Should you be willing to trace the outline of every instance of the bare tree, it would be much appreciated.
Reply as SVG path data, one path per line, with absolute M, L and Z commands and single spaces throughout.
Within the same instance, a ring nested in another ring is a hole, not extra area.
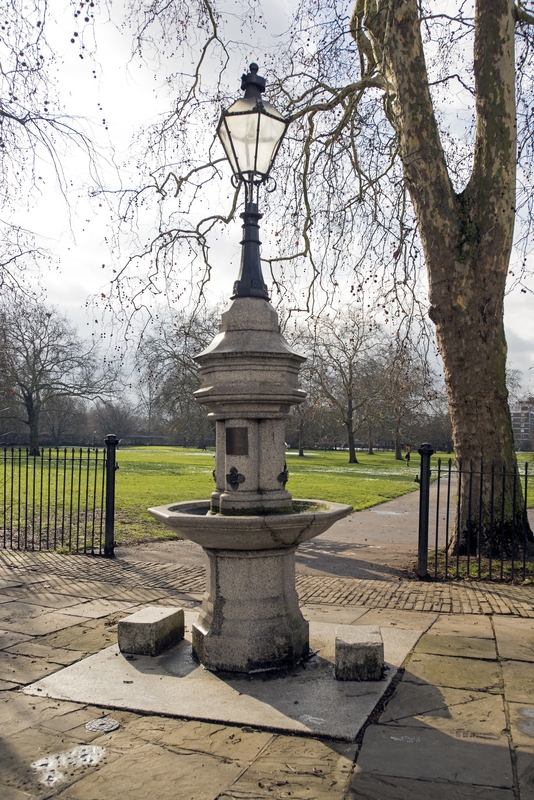
M 376 399 L 382 391 L 386 377 L 380 361 L 379 334 L 377 326 L 371 321 L 365 318 L 355 306 L 348 306 L 330 314 L 325 314 L 314 319 L 311 345 L 310 368 L 319 384 L 323 394 L 337 411 L 341 423 L 346 429 L 350 463 L 357 463 L 354 430 L 364 423 Z
M 140 418 L 131 404 L 125 401 L 109 401 L 98 402 L 92 416 L 99 442 L 103 440 L 107 434 L 112 433 L 116 435 L 120 440 L 130 438 L 140 429 Z
M 40 417 L 40 433 L 43 440 L 54 446 L 81 444 L 86 443 L 88 439 L 87 420 L 87 410 L 82 399 L 68 396 L 52 398 L 42 409 Z
M 383 350 L 384 366 L 387 378 L 377 405 L 382 410 L 382 419 L 386 418 L 393 437 L 396 459 L 401 460 L 401 445 L 415 414 L 425 409 L 430 409 L 433 402 L 438 400 L 440 394 L 436 384 L 436 378 L 429 364 L 426 351 L 420 352 L 408 338 L 395 337 Z
M 113 372 L 99 354 L 95 345 L 83 342 L 67 319 L 54 308 L 25 299 L 3 303 L 0 307 L 0 366 L 1 382 L 11 401 L 13 408 L 12 416 L 28 425 L 30 440 L 30 452 L 34 455 L 39 455 L 39 435 L 41 414 L 45 408 L 51 409 L 55 400 L 59 398 L 72 397 L 91 399 L 108 395 L 113 389 Z

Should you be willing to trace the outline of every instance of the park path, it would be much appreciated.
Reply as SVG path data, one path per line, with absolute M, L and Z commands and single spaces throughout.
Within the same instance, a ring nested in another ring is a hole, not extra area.
M 315 539 L 300 546 L 297 552 L 297 573 L 302 574 L 367 579 L 396 580 L 411 571 L 417 555 L 419 491 L 416 487 L 413 492 L 365 510 L 355 512 Z M 127 562 L 140 561 L 167 563 L 179 563 L 185 566 L 204 566 L 204 554 L 199 546 L 187 541 L 168 541 L 116 548 L 116 557 Z M 435 495 L 435 485 L 430 492 Z

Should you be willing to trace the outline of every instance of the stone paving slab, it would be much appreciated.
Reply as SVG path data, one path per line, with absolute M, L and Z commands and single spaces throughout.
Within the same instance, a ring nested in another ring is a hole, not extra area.
M 303 615 L 308 621 L 321 622 L 328 622 L 340 624 L 352 624 L 357 622 L 364 615 L 368 612 L 368 608 L 347 607 L 322 604 L 303 604 L 301 608 Z
M 287 739 L 277 738 L 272 741 L 239 780 L 233 784 L 230 791 L 221 795 L 221 798 L 296 798 L 304 800 L 331 800 L 333 796 L 339 796 L 350 775 L 357 745 L 334 746 L 330 743 L 308 740 L 289 743 Z
M 508 702 L 508 708 L 512 738 L 515 746 L 519 746 L 534 747 L 534 695 L 528 703 L 518 703 Z
M 466 731 L 490 739 L 496 739 L 507 726 L 503 700 L 501 694 L 495 694 L 415 684 L 402 680 L 389 702 L 386 711 L 380 716 L 380 723 L 392 726 L 396 725 L 414 727 L 434 728 L 449 734 L 459 736 Z
M 205 753 L 215 757 L 251 763 L 274 738 L 270 732 L 260 731 L 242 727 L 238 729 L 219 724 L 192 720 L 159 720 L 157 727 L 146 718 L 139 718 L 129 727 L 135 729 L 138 736 L 148 742 L 153 742 L 179 753 L 188 753 L 192 752 Z M 117 747 L 121 731 L 116 731 L 109 738 L 111 746 Z M 123 733 L 124 746 L 128 746 L 130 731 Z
M 466 636 L 449 635 L 442 633 L 435 634 L 433 629 L 431 633 L 425 634 L 418 643 L 415 652 L 418 653 L 425 653 L 455 657 L 496 660 L 497 656 L 495 642 L 491 639 L 486 639 L 475 637 L 471 638 Z
M 431 612 L 409 612 L 396 609 L 386 609 L 374 608 L 367 611 L 367 613 L 359 619 L 359 624 L 364 624 L 377 625 L 381 627 L 395 627 L 425 631 L 432 626 L 434 622 L 438 619 L 438 614 Z
M 512 790 L 499 789 L 462 783 L 443 781 L 414 780 L 395 777 L 374 775 L 358 772 L 354 778 L 346 800 L 402 800 L 514 800 L 515 796 Z
M 5 649 L 13 645 L 30 640 L 31 638 L 30 636 L 22 633 L 0 629 L 0 650 Z
M 232 785 L 244 768 L 239 763 L 227 762 L 202 754 L 191 753 L 186 755 L 179 755 L 154 745 L 146 745 L 141 753 L 121 755 L 97 771 L 87 776 L 56 796 L 64 800 L 85 800 L 109 797 L 109 785 L 120 788 L 121 795 L 132 800 L 146 800 L 148 794 L 161 800 L 216 800 L 222 791 Z M 169 776 L 176 776 L 175 780 L 169 780 Z
M 23 685 L 36 680 L 57 670 L 57 664 L 49 663 L 48 661 L 2 651 L 0 654 L 0 679 L 14 683 Z
M 27 641 L 23 641 L 6 648 L 6 652 L 21 655 L 29 656 L 41 659 L 45 659 L 50 662 L 63 666 L 69 665 L 85 656 L 85 652 L 52 647 L 42 644 L 34 638 Z
M 0 623 L 3 629 L 9 630 L 12 629 L 17 630 L 16 626 L 20 623 L 26 623 L 33 618 L 49 613 L 53 613 L 49 607 L 21 601 L 10 598 L 9 602 L 0 605 Z
M 517 751 L 517 767 L 520 796 L 521 800 L 534 800 L 534 748 L 526 748 L 520 747 Z
M 495 616 L 494 619 L 495 633 L 499 655 L 501 658 L 534 662 L 534 620 L 524 619 L 509 619 L 505 617 Z
M 91 619 L 96 619 L 108 616 L 118 611 L 130 611 L 138 606 L 140 601 L 124 601 L 95 599 L 90 601 L 69 606 L 63 610 L 63 613 L 70 616 L 81 617 Z
M 8 580 L 4 579 L 0 579 L 0 589 L 3 590 L 9 589 L 17 587 L 22 587 L 23 583 L 19 581 Z
M 103 619 L 87 620 L 79 624 L 76 617 L 70 617 L 76 623 L 71 627 L 40 637 L 39 643 L 49 647 L 65 649 L 75 651 L 81 651 L 85 654 L 94 653 L 114 643 L 117 639 L 117 623 L 119 619 L 128 614 L 127 610 Z
M 503 788 L 513 788 L 513 772 L 507 736 L 501 736 L 494 739 L 480 738 L 473 734 L 454 736 L 435 729 L 404 726 L 390 727 L 374 726 L 367 731 L 356 766 L 356 775 L 360 772 L 414 779 L 445 781 Z M 383 756 L 387 750 L 387 760 Z
M 20 685 L 13 682 L 0 679 L 0 692 L 7 692 L 13 690 L 11 689 L 16 689 L 20 688 Z
M 22 602 L 34 604 L 43 607 L 53 608 L 59 610 L 72 605 L 80 603 L 80 597 L 75 594 L 61 594 L 53 592 L 42 586 L 38 588 L 30 588 L 27 586 L 19 585 L 15 588 L 1 589 L 3 597 L 2 603 L 17 599 Z
M 531 663 L 518 661 L 503 661 L 502 668 L 504 679 L 504 687 L 505 697 L 507 701 L 530 704 L 534 696 L 534 668 Z
M 6 741 L 11 736 L 29 728 L 45 726 L 48 720 L 68 714 L 79 710 L 79 705 L 72 703 L 59 703 L 52 699 L 27 696 L 18 691 L 4 694 L 0 698 L 0 713 L 2 720 L 2 739 Z M 100 712 L 92 716 L 98 716 Z M 92 717 L 88 715 L 88 720 Z
M 191 757 L 205 772 L 207 784 L 220 763 L 240 764 L 243 770 L 220 791 L 219 798 L 312 798 L 340 800 L 534 800 L 534 740 L 530 735 L 534 700 L 534 670 L 531 641 L 534 587 L 476 583 L 426 584 L 402 580 L 363 580 L 302 574 L 297 578 L 302 598 L 309 597 L 304 613 L 316 622 L 316 630 L 338 624 L 379 624 L 382 629 L 428 630 L 427 643 L 440 638 L 467 638 L 474 649 L 498 640 L 497 661 L 414 651 L 405 664 L 404 676 L 377 722 L 376 709 L 364 734 L 362 753 L 381 762 L 372 773 L 356 752 L 356 745 L 259 731 L 249 727 L 140 714 L 21 694 L 20 686 L 31 678 L 31 670 L 20 669 L 17 682 L 0 677 L 1 762 L 13 738 L 13 780 L 0 776 L 0 797 L 4 800 L 59 796 L 63 799 L 98 800 L 124 796 L 123 785 L 140 786 L 145 800 L 151 773 L 146 762 L 146 748 L 156 747 L 161 764 L 183 765 Z M 18 602 L 34 608 L 33 621 L 75 605 L 101 600 L 128 604 L 197 606 L 204 585 L 204 570 L 163 563 L 122 564 L 106 559 L 54 554 L 0 553 L 0 607 Z M 58 675 L 60 666 L 116 642 L 116 624 L 127 610 L 99 618 L 73 618 L 73 626 L 39 636 L 0 630 L 0 656 L 19 657 L 21 666 L 39 670 L 45 664 Z M 105 749 L 109 758 L 69 777 L 55 788 L 41 789 L 30 767 L 31 749 L 20 748 L 24 738 L 38 746 L 37 755 L 62 743 L 67 747 L 89 744 Z M 515 790 L 467 782 L 463 762 L 474 753 L 473 766 L 487 760 L 489 781 L 505 752 L 517 764 Z M 430 780 L 425 772 L 407 777 L 383 774 L 382 764 L 401 764 L 392 771 L 409 771 L 410 754 L 399 755 L 403 745 L 408 753 L 410 742 L 388 739 L 401 731 L 401 735 L 425 737 L 415 744 L 424 769 L 431 758 L 436 775 Z M 199 800 L 191 772 L 183 782 L 170 773 L 157 787 L 177 800 Z M 122 728 L 106 736 L 85 730 L 85 722 L 104 713 L 120 719 Z M 301 708 L 293 703 L 293 708 L 313 716 L 319 704 Z M 503 700 L 510 729 L 503 738 Z M 130 768 L 126 779 L 118 763 L 126 757 Z M 317 657 L 328 663 L 328 648 L 324 646 Z M 357 773 L 349 790 L 355 756 Z M 268 687 L 272 680 L 263 675 L 261 686 Z M 494 615 L 496 637 L 491 626 L 490 614 Z M 452 775 L 455 759 L 461 770 Z M 19 789 L 21 775 L 27 783 Z M 96 778 L 105 769 L 105 780 Z
M 0 782 L 16 790 L 29 792 L 31 798 L 41 795 L 46 797 L 55 786 L 53 782 L 47 782 L 44 773 L 40 774 L 32 765 L 44 759 L 48 759 L 53 755 L 71 753 L 80 746 L 77 740 L 65 734 L 39 728 L 28 728 L 9 737 L 0 765 Z M 88 768 L 81 763 L 78 770 L 65 769 L 62 783 L 68 783 L 80 777 Z M 118 759 L 119 755 L 107 750 L 103 755 L 106 761 Z
M 437 636 L 442 634 L 474 638 L 493 639 L 494 633 L 491 620 L 488 616 L 474 615 L 447 615 L 441 614 L 432 627 L 432 633 Z
M 130 710 L 242 725 L 251 725 L 263 729 L 320 735 L 350 741 L 354 739 L 421 634 L 415 631 L 385 629 L 383 633 L 387 670 L 385 680 L 369 683 L 335 681 L 333 672 L 332 653 L 327 650 L 329 644 L 334 645 L 335 625 L 310 623 L 310 646 L 320 652 L 304 666 L 284 673 L 270 673 L 245 677 L 215 675 L 193 662 L 190 642 L 191 628 L 197 613 L 186 612 L 186 640 L 155 659 L 148 656 L 124 657 L 115 645 L 27 687 L 24 691 L 29 694 Z
M 41 636 L 49 633 L 53 633 L 70 627 L 76 625 L 78 620 L 75 616 L 60 612 L 50 611 L 50 609 L 46 609 L 47 613 L 42 613 L 34 618 L 25 619 L 21 614 L 15 617 L 3 619 L 1 623 L 6 629 L 32 636 Z
M 501 688 L 502 682 L 500 666 L 495 662 L 464 658 L 458 658 L 421 653 L 416 653 L 410 660 L 404 679 L 416 683 L 422 683 L 453 688 L 480 690 L 497 690 Z

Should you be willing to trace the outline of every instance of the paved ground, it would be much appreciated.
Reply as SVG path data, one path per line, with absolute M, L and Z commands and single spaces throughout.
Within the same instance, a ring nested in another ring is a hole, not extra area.
M 299 571 L 297 583 L 305 615 L 313 620 L 352 624 L 376 624 L 427 631 L 408 658 L 392 693 L 375 712 L 359 741 L 352 744 L 277 734 L 248 728 L 136 714 L 26 696 L 21 687 L 116 642 L 116 621 L 144 605 L 173 604 L 194 608 L 199 603 L 203 585 L 203 566 L 193 560 L 184 565 L 165 556 L 157 562 L 134 550 L 111 561 L 98 558 L 0 551 L 0 799 L 59 797 L 63 800 L 106 800 L 113 798 L 172 800 L 260 799 L 331 800 L 534 800 L 534 586 L 436 584 L 400 579 L 395 568 L 348 555 L 369 529 L 358 530 L 361 516 L 327 541 L 347 545 L 337 553 L 317 540 L 329 560 L 327 569 L 320 553 L 305 554 L 315 565 Z M 359 577 L 337 571 L 337 558 L 377 564 L 379 575 Z M 84 725 L 94 719 L 116 719 L 121 726 L 113 732 L 89 732 Z M 389 535 L 384 526 L 371 544 L 376 547 Z M 396 524 L 400 515 L 390 514 L 388 522 Z

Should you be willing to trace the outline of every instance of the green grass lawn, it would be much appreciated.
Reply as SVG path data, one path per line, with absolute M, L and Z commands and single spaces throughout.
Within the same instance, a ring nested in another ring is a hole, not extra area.
M 175 537 L 172 531 L 154 520 L 145 510 L 149 507 L 187 500 L 208 498 L 213 490 L 214 450 L 201 451 L 193 449 L 173 447 L 135 447 L 118 450 L 117 457 L 119 468 L 116 477 L 116 542 L 123 543 Z M 373 456 L 358 452 L 359 464 L 348 464 L 348 452 L 333 452 L 307 451 L 305 457 L 299 458 L 296 451 L 288 451 L 287 458 L 290 479 L 287 487 L 294 497 L 330 500 L 350 504 L 357 510 L 370 507 L 418 489 L 414 480 L 419 471 L 420 459 L 417 453 L 412 454 L 410 466 L 395 460 L 393 453 L 378 453 Z

